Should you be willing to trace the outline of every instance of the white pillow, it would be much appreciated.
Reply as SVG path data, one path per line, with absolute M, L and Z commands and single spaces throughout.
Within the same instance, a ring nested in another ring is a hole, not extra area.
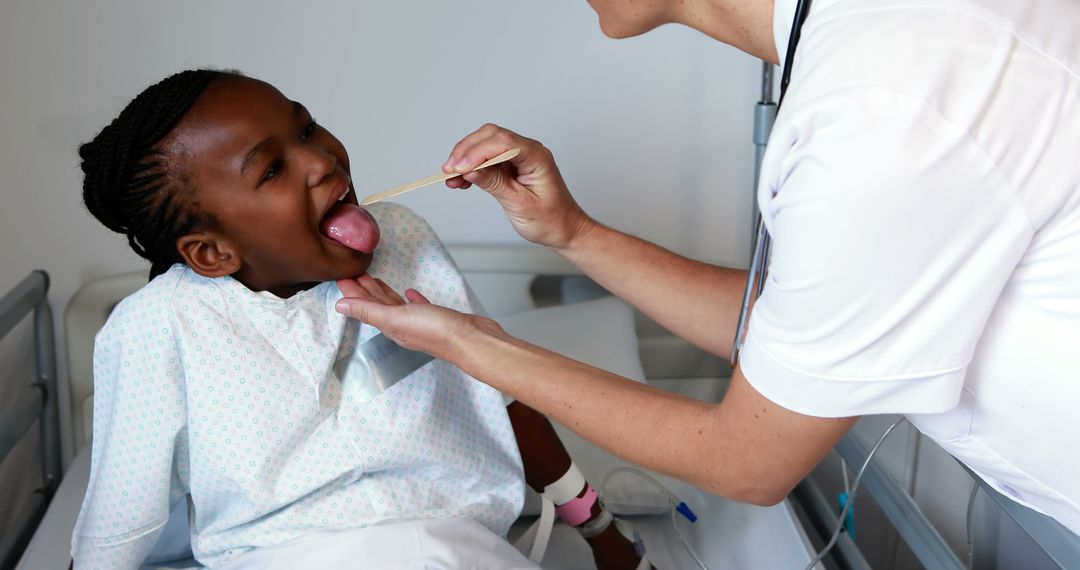
M 615 297 L 610 296 L 595 300 L 532 310 L 496 319 L 509 334 L 547 349 L 638 382 L 646 383 L 639 357 L 632 308 Z M 638 477 L 620 474 L 609 482 L 603 501 L 613 513 L 625 515 L 663 513 L 670 509 L 667 497 L 649 483 Z M 552 421 L 568 453 L 590 483 L 599 490 L 604 477 L 613 469 L 620 466 L 636 466 L 598 447 L 557 422 Z M 539 515 L 539 496 L 528 488 L 523 515 Z M 656 477 L 666 484 L 669 478 Z

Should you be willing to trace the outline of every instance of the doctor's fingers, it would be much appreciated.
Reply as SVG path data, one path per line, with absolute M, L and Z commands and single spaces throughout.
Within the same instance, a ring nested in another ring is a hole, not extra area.
M 456 144 L 443 167 L 444 172 L 468 173 L 482 163 L 507 151 L 515 148 L 520 150 L 520 154 L 504 164 L 511 166 L 511 170 L 522 172 L 531 172 L 538 169 L 551 170 L 554 160 L 549 151 L 539 142 L 493 124 L 487 124 L 468 135 Z
M 411 288 L 406 290 L 405 295 L 408 300 L 412 303 L 427 304 L 431 304 L 429 300 L 421 293 L 417 290 Z
M 338 285 L 344 296 L 374 301 L 386 305 L 401 305 L 406 303 L 405 299 L 384 282 L 367 274 L 358 278 L 339 280 Z
M 491 194 L 502 203 L 507 199 L 513 199 L 513 194 L 519 192 L 529 192 L 529 189 L 516 182 L 515 175 L 511 167 L 501 164 L 465 174 L 461 177 L 466 181 L 477 186 Z
M 408 349 L 426 352 L 440 358 L 445 358 L 453 344 L 452 339 L 463 335 L 462 331 L 468 328 L 472 316 L 463 314 L 453 310 L 424 302 L 415 302 L 404 305 L 389 305 L 358 297 L 346 297 L 338 301 L 335 308 L 338 312 L 372 326 L 378 329 L 396 343 Z
M 401 313 L 406 307 L 399 305 L 386 305 L 360 295 L 356 296 L 349 295 L 337 301 L 335 311 L 374 327 L 384 333 L 397 343 L 406 346 L 399 337 L 391 331 L 397 327 L 392 324 L 401 319 Z M 406 348 L 414 348 L 407 345 Z
M 487 123 L 464 137 L 455 145 L 443 166 L 443 171 L 447 173 L 456 172 L 461 173 L 469 171 L 485 161 L 511 148 L 516 139 L 524 139 L 520 135 L 491 123 Z M 484 148 L 490 147 L 493 141 L 497 147 L 500 143 L 503 147 L 489 156 L 481 156 L 476 153 L 478 145 L 485 142 L 489 143 Z
M 382 280 L 377 278 L 373 278 L 368 282 L 364 283 L 365 287 L 371 292 L 373 296 L 380 297 L 388 301 L 398 304 L 405 304 L 406 300 L 386 283 Z

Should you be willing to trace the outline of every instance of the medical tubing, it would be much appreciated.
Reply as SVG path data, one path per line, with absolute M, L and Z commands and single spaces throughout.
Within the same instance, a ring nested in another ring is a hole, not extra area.
M 843 524 L 847 513 L 854 503 L 857 495 L 858 488 L 864 473 L 873 457 L 883 443 L 895 428 L 906 419 L 902 417 L 887 428 L 870 451 L 856 475 L 847 502 L 838 517 L 835 529 L 828 543 L 819 551 L 817 555 L 805 568 L 805 570 L 812 570 L 814 566 L 820 562 L 836 542 L 843 527 Z
M 662 493 L 667 496 L 671 506 L 670 513 L 673 527 L 680 541 L 695 563 L 703 570 L 709 570 L 708 566 L 702 561 L 696 552 L 690 545 L 678 525 L 676 513 L 680 514 L 692 523 L 696 522 L 697 517 L 690 508 L 666 487 L 651 475 L 639 469 L 626 466 L 620 466 L 609 471 L 602 481 L 600 487 L 600 494 L 601 500 L 606 493 L 607 486 L 613 476 L 621 472 L 637 475 L 650 483 Z
M 849 484 L 848 469 L 846 462 L 843 458 L 840 458 L 841 462 L 842 478 L 843 478 L 844 492 L 850 496 L 851 488 Z
M 708 566 L 702 561 L 694 550 L 689 544 L 679 527 L 677 523 L 677 518 L 674 510 L 671 511 L 671 517 L 672 525 L 676 532 L 681 542 L 688 553 L 701 570 L 709 570 Z

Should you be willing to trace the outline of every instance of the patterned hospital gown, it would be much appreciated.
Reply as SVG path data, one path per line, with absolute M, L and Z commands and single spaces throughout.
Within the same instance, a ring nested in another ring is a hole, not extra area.
M 90 483 L 73 536 L 73 555 L 78 568 L 136 568 L 153 547 L 174 505 L 189 496 L 192 549 L 198 561 L 212 567 L 258 547 L 279 544 L 314 530 L 362 527 L 388 520 L 468 517 L 503 536 L 520 511 L 524 495 L 521 461 L 501 394 L 443 361 L 433 361 L 367 404 L 349 396 L 333 366 L 378 331 L 337 314 L 333 306 L 341 294 L 334 283 L 324 283 L 285 300 L 254 293 L 232 278 L 207 279 L 178 264 L 120 303 L 97 338 L 94 357 L 95 395 Z M 380 203 L 370 209 L 381 226 L 382 239 L 369 272 L 399 290 L 414 286 L 438 304 L 469 312 L 474 304 L 461 275 L 432 231 L 420 217 L 401 206 Z

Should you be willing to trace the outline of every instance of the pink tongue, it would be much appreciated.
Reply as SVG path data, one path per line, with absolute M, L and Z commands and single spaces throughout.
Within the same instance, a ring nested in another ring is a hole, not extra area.
M 378 244 L 380 237 L 380 231 L 376 221 L 366 210 L 351 204 L 340 202 L 333 206 L 324 218 L 320 226 L 321 232 L 329 238 L 355 250 L 368 254 L 372 253 Z

